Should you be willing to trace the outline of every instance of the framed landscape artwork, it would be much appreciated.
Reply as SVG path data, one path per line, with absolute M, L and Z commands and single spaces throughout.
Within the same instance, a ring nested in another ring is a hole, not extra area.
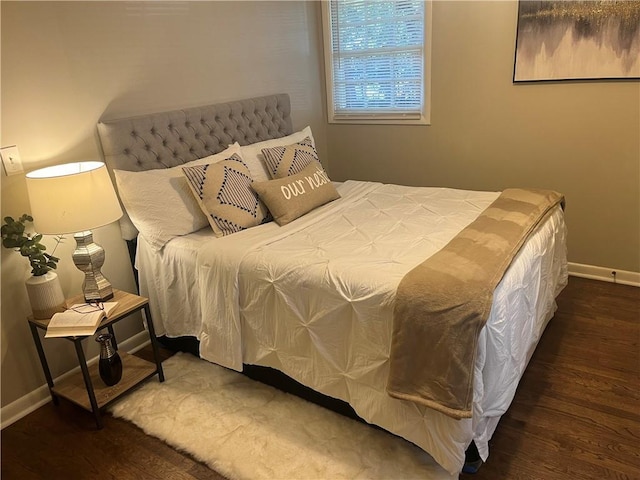
M 513 82 L 603 79 L 640 79 L 640 0 L 538 1 L 520 0 L 518 6 L 518 18 Z

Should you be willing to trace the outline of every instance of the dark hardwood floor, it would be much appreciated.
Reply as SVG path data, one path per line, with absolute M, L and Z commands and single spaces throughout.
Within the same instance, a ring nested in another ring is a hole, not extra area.
M 640 288 L 612 284 L 571 277 L 568 286 L 558 298 L 558 311 L 547 328 L 523 378 L 511 408 L 502 419 L 491 441 L 491 456 L 477 475 L 462 475 L 464 480 L 531 479 L 640 479 Z M 223 479 L 219 475 L 193 459 L 144 434 L 130 423 L 105 415 L 105 428 L 97 432 L 92 415 L 62 400 L 58 407 L 48 404 L 3 430 L 1 436 L 1 479 Z M 147 347 L 138 354 L 149 359 L 151 351 Z
M 490 443 L 490 458 L 473 479 L 640 479 L 640 288 L 571 277 L 568 285 L 558 298 L 558 310 L 548 326 L 521 381 L 513 403 L 501 421 Z

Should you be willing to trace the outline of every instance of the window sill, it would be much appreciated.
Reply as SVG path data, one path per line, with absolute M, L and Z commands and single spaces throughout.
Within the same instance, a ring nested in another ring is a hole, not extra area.
M 377 118 L 328 118 L 328 124 L 355 124 L 368 125 L 366 124 L 375 125 L 431 125 L 430 119 L 425 117 L 401 119 L 397 118 L 393 119 Z

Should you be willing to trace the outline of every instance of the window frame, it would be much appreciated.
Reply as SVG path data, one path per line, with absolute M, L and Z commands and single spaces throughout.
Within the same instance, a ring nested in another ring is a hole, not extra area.
M 322 27 L 324 54 L 325 70 L 326 99 L 328 123 L 333 124 L 378 124 L 401 125 L 431 125 L 431 73 L 432 19 L 432 0 L 424 0 L 424 4 L 423 71 L 423 97 L 422 111 L 418 114 L 414 112 L 408 113 L 398 113 L 344 114 L 336 115 L 334 101 L 334 77 L 331 20 L 331 0 L 321 1 L 322 17 Z

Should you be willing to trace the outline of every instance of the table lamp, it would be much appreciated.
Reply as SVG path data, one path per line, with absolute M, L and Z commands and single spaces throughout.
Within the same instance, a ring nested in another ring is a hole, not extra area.
M 91 230 L 114 222 L 122 216 L 122 211 L 105 164 L 97 161 L 87 161 L 53 166 L 33 171 L 26 175 L 26 181 L 35 228 L 38 233 L 58 235 L 73 233 L 77 246 L 73 254 L 73 260 L 77 268 L 85 274 L 83 289 L 85 301 L 104 301 L 113 297 L 113 290 L 110 283 L 101 272 L 105 257 L 103 248 L 93 242 L 93 235 Z

